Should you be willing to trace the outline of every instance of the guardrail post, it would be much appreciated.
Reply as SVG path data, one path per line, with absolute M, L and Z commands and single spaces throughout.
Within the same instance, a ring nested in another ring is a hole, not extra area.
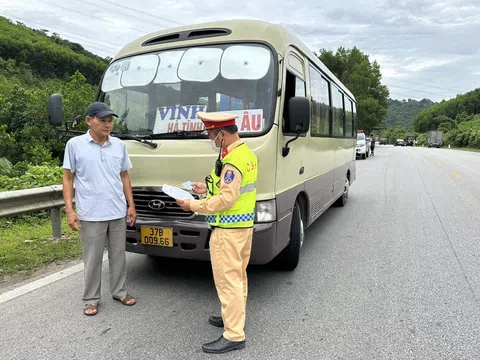
M 53 237 L 58 239 L 61 238 L 61 233 L 62 235 L 61 228 L 61 215 L 60 208 L 58 207 L 56 208 L 52 208 L 51 211 L 52 232 Z

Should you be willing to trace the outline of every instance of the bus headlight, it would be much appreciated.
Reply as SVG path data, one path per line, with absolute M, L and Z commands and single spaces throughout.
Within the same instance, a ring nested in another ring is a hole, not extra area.
M 265 201 L 260 201 L 256 203 L 256 207 L 255 222 L 258 223 L 271 222 L 276 220 L 276 204 L 275 199 L 271 200 Z

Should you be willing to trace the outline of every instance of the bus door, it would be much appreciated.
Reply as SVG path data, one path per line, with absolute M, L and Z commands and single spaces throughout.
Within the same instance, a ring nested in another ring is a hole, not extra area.
M 279 139 L 277 153 L 276 184 L 275 188 L 277 196 L 277 219 L 279 220 L 278 231 L 282 233 L 289 231 L 291 220 L 291 214 L 295 199 L 299 192 L 304 190 L 305 169 L 306 135 L 300 135 L 298 139 L 289 143 L 288 147 L 290 148 L 288 155 L 284 157 L 282 154 L 282 149 L 288 141 L 294 138 L 296 134 L 286 133 L 285 120 L 288 115 L 288 100 L 294 96 L 306 96 L 305 67 L 305 62 L 300 54 L 291 47 L 287 52 L 282 64 L 281 72 L 282 76 L 282 88 L 281 99 L 279 108 Z M 288 240 L 288 236 L 280 238 Z

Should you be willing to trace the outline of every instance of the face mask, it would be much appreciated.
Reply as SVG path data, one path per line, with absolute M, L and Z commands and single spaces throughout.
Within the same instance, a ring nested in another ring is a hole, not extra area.
M 220 147 L 219 149 L 215 144 L 215 141 L 220 134 L 220 131 L 215 138 L 216 139 L 210 140 L 210 144 L 213 151 L 218 152 L 220 151 Z
M 217 146 L 216 148 L 215 142 L 214 140 L 210 140 L 210 145 L 213 151 L 215 152 L 219 152 L 220 150 Z

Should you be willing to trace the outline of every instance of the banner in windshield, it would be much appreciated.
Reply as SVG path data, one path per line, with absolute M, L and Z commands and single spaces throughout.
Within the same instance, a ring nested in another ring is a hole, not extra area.
M 169 133 L 179 131 L 199 131 L 204 130 L 203 122 L 197 118 L 196 113 L 200 111 L 207 112 L 207 105 L 177 105 L 175 106 L 166 106 L 157 108 L 157 114 L 153 133 Z M 249 133 L 255 133 L 262 132 L 265 127 L 265 122 L 262 109 L 250 109 L 246 110 L 231 110 L 225 111 L 231 114 L 239 115 L 236 122 L 239 132 L 244 134 Z

